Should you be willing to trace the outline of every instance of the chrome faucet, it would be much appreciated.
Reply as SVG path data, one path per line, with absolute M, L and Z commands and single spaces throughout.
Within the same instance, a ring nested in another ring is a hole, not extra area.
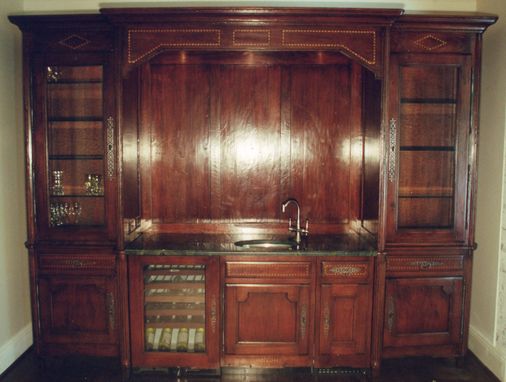
M 295 241 L 298 247 L 301 242 L 301 236 L 307 236 L 309 232 L 308 227 L 309 224 L 306 218 L 305 228 L 301 228 L 300 211 L 300 206 L 297 200 L 293 198 L 289 198 L 282 203 L 282 212 L 285 213 L 287 206 L 292 203 L 296 205 L 297 211 L 297 217 L 296 222 L 294 227 L 290 216 L 288 223 L 288 228 L 290 232 L 295 232 L 296 236 Z

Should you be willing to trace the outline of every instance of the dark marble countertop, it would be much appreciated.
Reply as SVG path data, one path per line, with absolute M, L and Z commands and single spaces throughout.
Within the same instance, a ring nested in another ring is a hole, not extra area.
M 240 255 L 261 255 L 330 256 L 375 256 L 377 252 L 375 238 L 368 234 L 361 235 L 357 234 L 317 235 L 310 235 L 303 239 L 299 249 L 294 248 L 248 248 L 237 246 L 235 242 L 246 240 L 261 240 L 284 241 L 289 240 L 289 235 L 259 235 L 237 234 L 178 234 L 154 232 L 145 232 L 127 246 L 125 251 L 127 255 Z

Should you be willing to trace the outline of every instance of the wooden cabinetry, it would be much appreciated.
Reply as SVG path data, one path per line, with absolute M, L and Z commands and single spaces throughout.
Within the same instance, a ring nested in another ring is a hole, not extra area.
M 497 18 L 486 14 L 406 14 L 400 9 L 167 8 L 163 9 L 104 9 L 97 15 L 15 16 L 10 19 L 23 30 L 28 236 L 35 338 L 38 351 L 45 354 L 78 353 L 121 356 L 122 365 L 203 367 L 236 366 L 340 366 L 379 367 L 382 357 L 413 355 L 462 355 L 466 352 L 474 226 L 481 35 Z M 294 251 L 282 256 L 238 255 L 232 240 L 211 252 L 213 245 L 190 239 L 186 234 L 289 234 L 280 205 L 286 198 L 297 198 L 302 206 L 297 215 L 310 219 L 309 243 L 320 234 L 343 238 L 349 233 L 372 235 L 377 258 L 356 256 L 360 243 L 343 239 L 344 257 L 328 259 L 334 248 L 324 246 L 305 257 Z M 137 242 L 148 243 L 148 233 L 166 233 L 168 246 L 147 254 L 142 246 L 126 262 L 126 255 Z M 188 336 L 186 351 L 177 351 L 179 333 Z
M 444 356 L 452 355 L 456 356 L 461 354 L 467 331 L 467 317 L 465 313 L 468 309 L 469 297 L 467 290 L 469 262 L 465 255 L 456 253 L 450 254 L 425 255 L 421 253 L 415 257 L 411 254 L 405 253 L 390 256 L 387 260 L 387 270 L 383 343 L 384 349 L 384 356 L 389 357 L 393 356 L 426 354 Z
M 219 261 L 218 257 L 192 256 L 133 256 L 129 258 L 130 278 L 130 318 L 132 327 L 136 328 L 132 333 L 132 365 L 157 367 L 170 366 L 205 368 L 219 368 L 220 309 L 219 292 Z
M 337 365 L 361 367 L 367 367 L 370 362 L 370 346 L 371 342 L 373 259 L 355 258 L 343 258 L 336 260 L 320 260 L 319 265 L 319 307 L 317 311 L 317 367 L 327 367 Z
M 38 303 L 40 318 L 40 348 L 43 354 L 62 355 L 73 353 L 92 355 L 116 355 L 118 351 L 118 337 L 117 333 L 118 313 L 117 303 L 118 299 L 115 276 L 115 258 L 112 253 L 90 254 L 86 253 L 77 255 L 69 250 L 67 254 L 40 254 L 39 261 L 38 296 Z
M 391 58 L 390 69 L 390 98 L 388 188 L 387 242 L 395 246 L 403 243 L 418 244 L 466 244 L 469 212 L 466 208 L 469 202 L 470 172 L 469 141 L 471 133 L 469 115 L 471 104 L 471 57 L 463 55 L 394 54 Z
M 313 293 L 314 265 L 312 260 L 293 261 L 293 259 L 275 260 L 271 258 L 262 262 L 255 258 L 236 260 L 226 260 L 224 264 L 224 338 L 224 365 L 240 365 L 245 362 L 260 367 L 302 366 L 307 365 L 312 353 L 314 300 Z
M 460 345 L 463 327 L 463 277 L 439 277 L 433 276 L 426 278 L 402 278 L 388 279 L 386 283 L 386 300 L 384 341 L 385 355 L 395 355 L 397 349 L 399 355 L 419 354 L 420 347 L 431 347 L 432 355 L 450 352 L 457 353 Z

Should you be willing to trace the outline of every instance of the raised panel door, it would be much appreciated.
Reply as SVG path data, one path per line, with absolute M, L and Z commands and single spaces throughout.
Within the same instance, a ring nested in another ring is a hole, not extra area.
M 226 284 L 225 289 L 225 353 L 232 355 L 308 355 L 310 350 L 310 319 L 312 310 L 310 304 L 310 287 L 306 285 L 268 285 L 260 284 L 254 285 Z
M 114 278 L 99 276 L 64 276 L 48 275 L 40 277 L 39 284 L 39 300 L 42 340 L 46 344 L 57 344 L 75 346 L 77 352 L 96 355 L 106 352 L 105 348 L 97 350 L 97 344 L 117 344 L 116 291 Z
M 372 304 L 372 286 L 365 284 L 350 285 L 342 284 L 321 285 L 319 321 L 319 361 L 328 364 L 337 363 L 341 365 L 354 366 L 367 366 L 369 355 L 371 332 Z
M 427 278 L 398 278 L 388 279 L 386 283 L 385 313 L 383 345 L 385 349 L 394 348 L 412 348 L 412 349 L 435 346 L 443 347 L 448 345 L 457 347 L 461 341 L 463 302 L 463 277 L 429 277 Z

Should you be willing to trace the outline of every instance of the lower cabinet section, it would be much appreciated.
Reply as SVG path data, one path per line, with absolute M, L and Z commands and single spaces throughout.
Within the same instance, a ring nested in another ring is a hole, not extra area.
M 401 354 L 411 353 L 416 354 L 416 348 L 426 346 L 437 346 L 441 350 L 451 348 L 457 348 L 461 341 L 462 331 L 463 281 L 462 277 L 430 277 L 426 278 L 408 278 L 388 279 L 386 283 L 386 300 L 384 338 L 384 349 L 392 348 L 389 353 L 395 354 L 397 348 Z
M 43 354 L 57 355 L 76 354 L 113 356 L 118 354 L 117 316 L 117 295 L 116 280 L 114 272 L 114 257 L 110 255 L 99 256 L 73 255 L 42 255 L 39 259 L 39 269 L 38 290 L 41 340 L 40 349 Z

